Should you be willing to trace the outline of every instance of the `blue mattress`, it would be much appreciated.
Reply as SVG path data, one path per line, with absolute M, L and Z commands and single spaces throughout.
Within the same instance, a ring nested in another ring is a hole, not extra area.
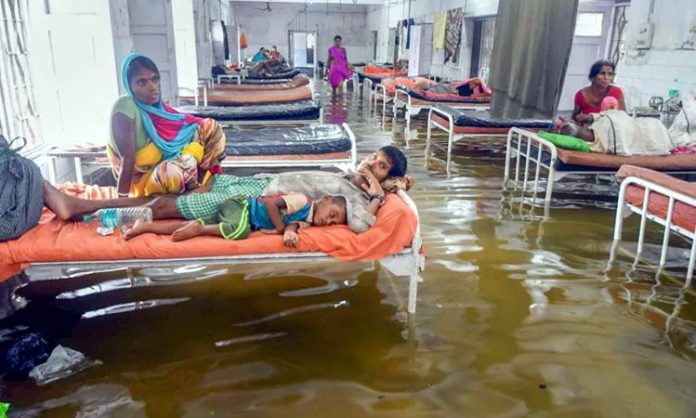
M 247 80 L 251 80 L 255 79 L 259 80 L 263 80 L 286 79 L 291 79 L 295 76 L 301 73 L 298 69 L 291 69 L 287 71 L 269 76 L 259 77 L 250 76 L 246 77 Z
M 361 72 L 357 72 L 358 76 L 360 82 L 364 81 L 365 78 L 370 79 L 373 83 L 373 87 L 374 89 L 374 85 L 382 83 L 381 82 L 381 80 L 385 77 L 373 75 L 368 75 Z
M 268 84 L 275 84 L 290 83 L 292 80 L 292 78 L 267 79 L 246 79 L 241 79 L 240 85 L 241 84 L 263 85 Z M 221 84 L 238 84 L 236 79 L 221 79 Z
M 352 147 L 350 139 L 339 125 L 318 125 L 294 128 L 234 129 L 225 129 L 226 139 L 227 139 L 225 151 L 228 156 L 241 156 L 299 154 L 321 154 L 337 152 L 348 152 Z
M 448 98 L 442 97 L 431 96 L 424 94 L 420 91 L 406 87 L 399 87 L 408 92 L 409 96 L 413 98 L 427 101 L 436 102 L 448 103 L 461 104 L 485 104 L 490 103 L 490 98 L 477 98 L 462 96 Z
M 176 109 L 180 111 L 204 118 L 212 118 L 219 121 L 253 121 L 276 120 L 314 120 L 320 117 L 320 108 L 319 104 L 312 100 L 304 100 L 296 102 L 284 104 L 255 105 L 235 106 L 180 106 Z
M 539 129 L 550 128 L 554 122 L 549 119 L 495 119 L 491 118 L 488 112 L 482 111 L 470 111 L 462 110 L 443 105 L 438 105 L 434 108 L 448 113 L 453 116 L 454 124 L 459 127 L 502 128 L 510 128 L 514 127 L 525 128 L 535 128 Z

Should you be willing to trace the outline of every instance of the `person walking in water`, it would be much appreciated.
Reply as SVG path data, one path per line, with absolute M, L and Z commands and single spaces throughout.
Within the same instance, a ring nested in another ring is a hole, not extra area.
M 342 40 L 342 36 L 338 35 L 334 39 L 334 45 L 329 49 L 328 54 L 327 66 L 328 68 L 328 78 L 331 85 L 333 95 L 342 95 L 342 88 L 343 82 L 352 76 L 353 67 L 349 64 L 346 50 L 341 46 Z

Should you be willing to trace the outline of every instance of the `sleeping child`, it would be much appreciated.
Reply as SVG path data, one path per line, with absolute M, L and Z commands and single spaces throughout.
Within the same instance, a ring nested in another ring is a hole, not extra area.
M 306 196 L 298 193 L 289 193 L 270 196 L 248 198 L 241 196 L 235 196 L 228 199 L 222 204 L 218 213 L 213 219 L 202 219 L 191 221 L 175 221 L 164 223 L 137 223 L 123 236 L 127 240 L 143 233 L 172 234 L 172 241 L 181 241 L 203 235 L 216 236 L 236 240 L 245 239 L 251 231 L 260 231 L 267 234 L 283 234 L 285 246 L 295 247 L 298 243 L 298 232 L 303 228 L 310 225 L 325 226 L 347 224 L 347 202 L 344 196 L 325 196 L 315 202 Z

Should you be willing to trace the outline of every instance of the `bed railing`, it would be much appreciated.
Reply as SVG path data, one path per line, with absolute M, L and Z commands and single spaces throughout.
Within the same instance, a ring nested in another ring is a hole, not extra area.
M 365 78 L 363 82 L 362 90 L 362 94 L 363 104 L 366 100 L 368 104 L 368 106 L 370 106 L 372 99 L 373 86 L 374 84 L 372 80 L 368 78 Z
M 232 80 L 236 80 L 236 84 L 240 85 L 241 83 L 242 78 L 244 77 L 243 74 L 220 74 L 216 76 L 217 81 L 217 85 L 222 83 L 222 79 Z
M 506 190 L 510 185 L 516 191 L 520 192 L 523 199 L 527 198 L 531 193 L 532 205 L 539 196 L 540 185 L 545 184 L 544 191 L 544 209 L 546 214 L 549 210 L 554 182 L 562 177 L 566 173 L 557 173 L 555 168 L 558 158 L 558 154 L 556 146 L 533 132 L 518 128 L 512 128 L 507 135 L 503 186 Z
M 425 162 L 426 166 L 431 154 L 432 128 L 435 126 L 448 133 L 448 141 L 447 156 L 446 169 L 448 176 L 450 172 L 451 154 L 454 138 L 454 119 L 451 114 L 435 107 L 431 107 L 428 114 L 425 154 Z M 447 120 L 447 126 L 444 126 L 433 119 L 433 114 L 439 115 Z
M 411 247 L 400 254 L 392 255 L 380 260 L 380 264 L 396 276 L 405 277 L 409 277 L 409 284 L 407 310 L 409 314 L 415 314 L 416 310 L 417 300 L 418 284 L 422 279 L 419 273 L 423 271 L 425 267 L 425 259 L 422 253 L 422 240 L 420 230 L 420 220 L 417 207 L 408 194 L 404 190 L 399 190 L 397 194 L 415 214 L 417 221 L 416 228 L 412 242 Z
M 179 87 L 179 91 L 189 92 L 193 95 L 194 99 L 194 105 L 198 107 L 201 94 L 203 99 L 203 106 L 208 106 L 207 94 L 209 82 L 205 81 L 199 81 L 197 86 L 195 88 Z M 177 103 L 181 104 L 179 99 Z
M 682 203 L 696 208 L 696 198 L 680 193 L 658 184 L 636 177 L 627 177 L 621 184 L 619 193 L 612 246 L 610 252 L 609 266 L 613 265 L 622 236 L 624 219 L 632 213 L 641 215 L 638 239 L 633 266 L 635 267 L 639 262 L 644 249 L 647 219 L 655 222 L 664 227 L 661 245 L 660 258 L 658 266 L 658 271 L 662 270 L 666 264 L 671 232 L 676 233 L 690 240 L 691 244 L 686 281 L 686 285 L 690 285 L 693 275 L 694 265 L 696 258 L 696 230 L 688 230 L 675 224 L 673 220 L 674 211 L 676 203 Z M 663 216 L 649 210 L 650 196 L 655 193 L 668 197 L 667 213 Z M 626 201 L 626 194 L 629 186 L 637 186 L 643 189 L 643 197 L 641 206 L 631 204 Z
M 408 92 L 402 88 L 397 87 L 396 92 L 394 98 L 394 103 L 393 107 L 394 111 L 394 126 L 396 126 L 396 122 L 398 114 L 398 109 L 404 106 L 405 110 L 404 117 L 406 121 L 405 131 L 407 139 L 410 135 L 411 120 L 412 116 L 417 115 L 420 111 L 420 107 L 414 106 L 412 103 L 412 99 Z

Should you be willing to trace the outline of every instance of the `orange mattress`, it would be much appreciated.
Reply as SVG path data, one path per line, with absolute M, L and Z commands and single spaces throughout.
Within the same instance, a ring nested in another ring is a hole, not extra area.
M 312 98 L 312 91 L 310 87 L 306 85 L 304 86 L 290 88 L 282 90 L 257 90 L 245 91 L 235 90 L 225 91 L 216 89 L 208 92 L 207 100 L 209 105 L 233 106 L 237 105 L 256 104 L 288 103 L 303 100 L 308 100 Z M 193 101 L 193 96 L 182 96 L 181 100 Z
M 631 176 L 640 178 L 657 184 L 674 191 L 691 197 L 696 198 L 696 184 L 677 179 L 666 174 L 643 168 L 627 165 L 623 165 L 617 174 L 617 177 L 624 178 Z M 696 207 L 680 202 L 675 202 L 673 213 L 673 223 L 690 231 L 694 231 L 696 227 Z M 667 196 L 653 192 L 649 195 L 648 210 L 652 213 L 662 218 L 666 217 L 668 211 L 669 199 Z M 626 195 L 626 201 L 631 204 L 639 207 L 643 205 L 644 193 L 644 188 L 636 185 L 632 185 L 627 188 Z
M 368 65 L 363 69 L 363 73 L 367 75 L 387 77 L 394 76 L 406 75 L 408 70 L 404 69 L 391 69 L 384 67 Z
M 308 77 L 304 75 L 296 75 L 290 83 L 267 84 L 240 84 L 228 83 L 215 85 L 214 89 L 208 91 L 251 91 L 274 90 L 286 90 L 309 85 L 310 81 Z
M 374 260 L 400 252 L 410 246 L 417 226 L 416 216 L 398 196 L 389 195 L 378 213 L 375 225 L 364 233 L 356 234 L 346 226 L 312 227 L 302 231 L 299 246 L 295 248 L 284 247 L 281 236 L 254 233 L 246 240 L 230 241 L 214 237 L 199 237 L 187 241 L 175 243 L 167 236 L 146 234 L 126 242 L 118 230 L 115 235 L 103 237 L 97 234 L 95 224 L 64 222 L 56 219 L 46 208 L 40 224 L 18 239 L 0 244 L 0 280 L 5 280 L 35 262 L 106 261 L 115 260 L 180 258 L 303 252 L 320 252 L 345 261 Z M 62 189 L 71 194 L 85 198 L 112 198 L 116 196 L 115 189 L 80 185 L 69 185 Z

